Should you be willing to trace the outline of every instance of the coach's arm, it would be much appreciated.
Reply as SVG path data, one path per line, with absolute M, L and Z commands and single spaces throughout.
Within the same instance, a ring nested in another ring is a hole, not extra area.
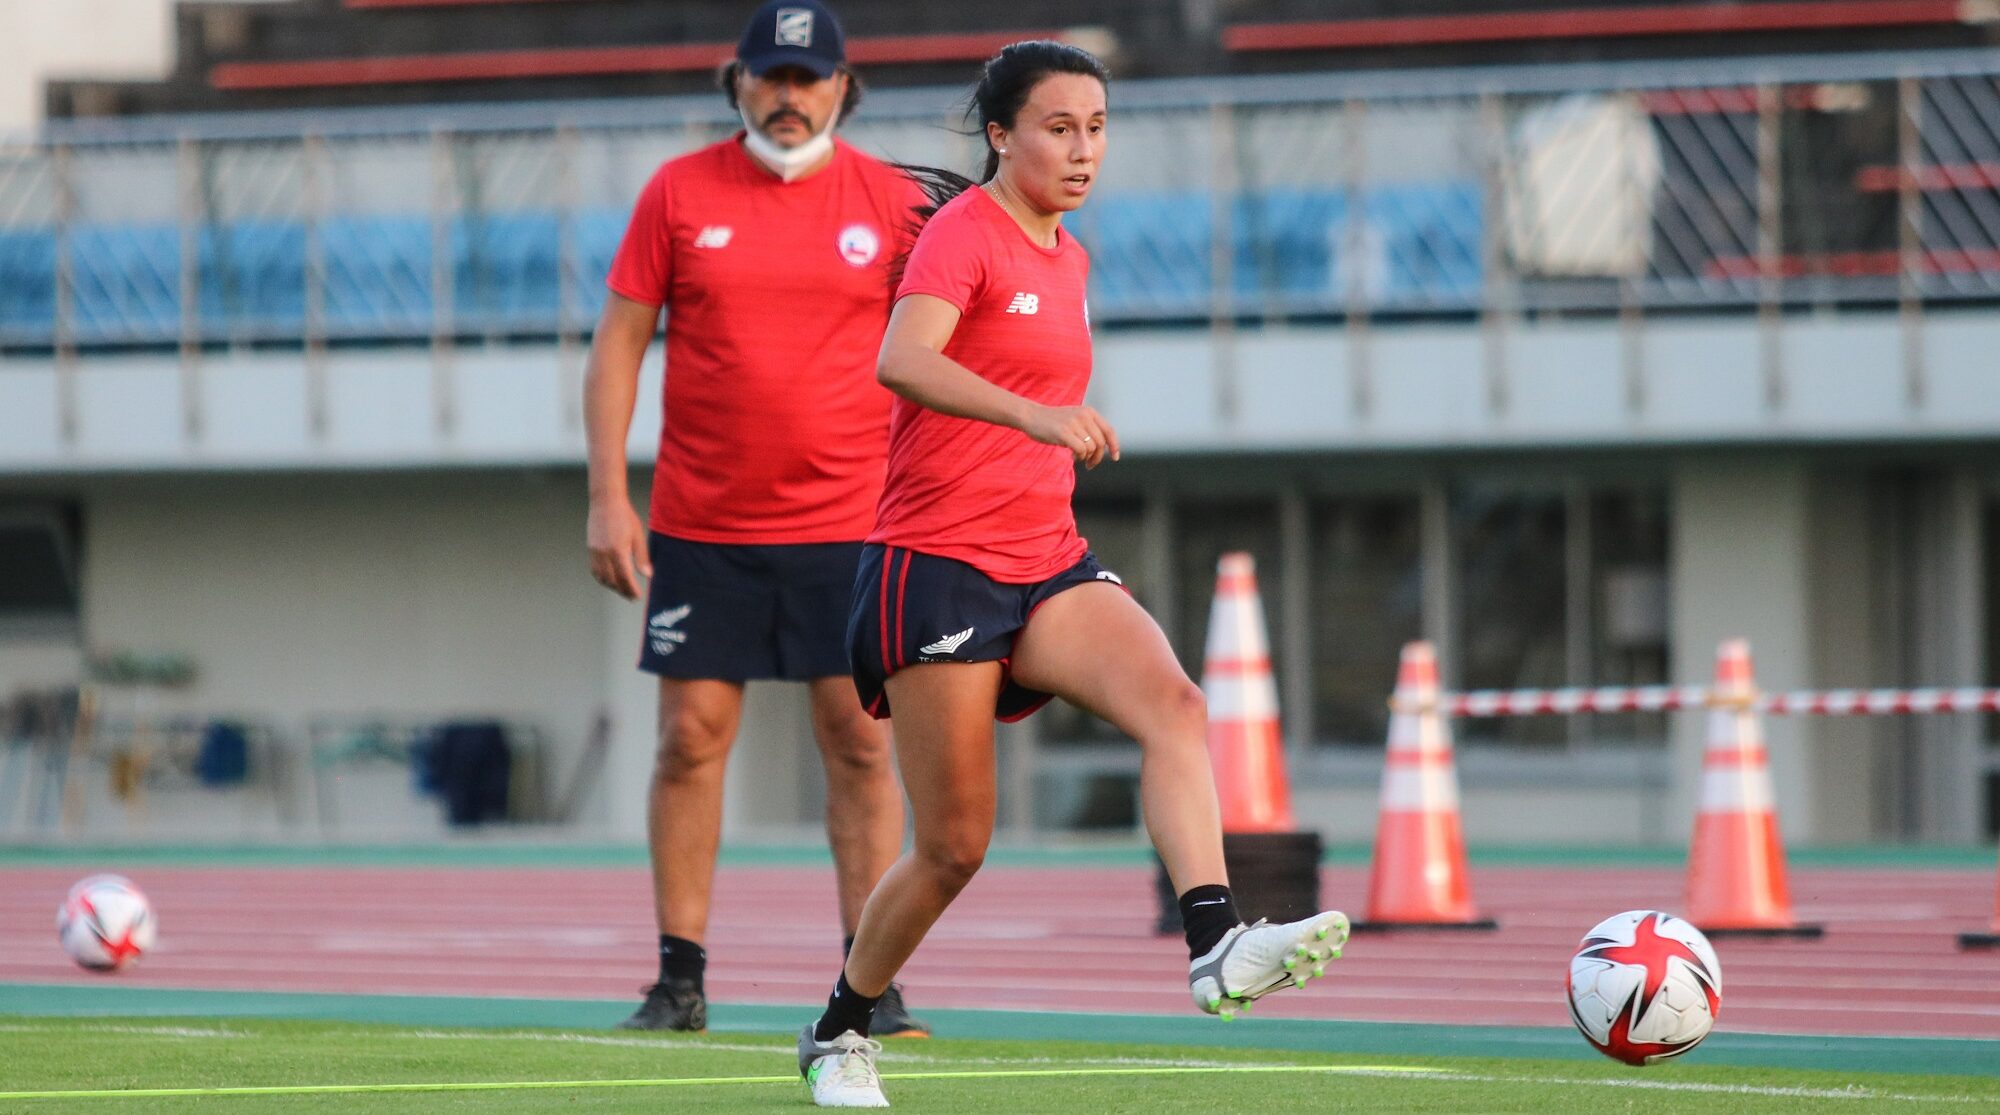
M 629 498 L 627 442 L 643 360 L 660 318 L 660 309 L 609 291 L 592 343 L 584 379 L 584 413 L 587 447 L 589 504 L 587 543 L 592 576 L 601 584 L 629 599 L 640 598 L 640 578 L 653 575 L 647 548 L 647 531 Z

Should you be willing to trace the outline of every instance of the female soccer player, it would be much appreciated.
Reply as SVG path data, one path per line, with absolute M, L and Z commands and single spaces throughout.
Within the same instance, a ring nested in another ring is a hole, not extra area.
M 1085 252 L 1061 228 L 1061 215 L 1084 204 L 1105 153 L 1107 70 L 1092 54 L 1050 41 L 1011 44 L 987 63 L 972 100 L 990 148 L 980 185 L 940 172 L 918 172 L 940 206 L 925 225 L 908 259 L 877 363 L 877 378 L 894 392 L 886 486 L 859 570 L 847 638 L 861 703 L 876 716 L 896 715 L 899 761 L 915 822 L 915 846 L 882 877 L 865 905 L 853 948 L 822 1017 L 799 1037 L 799 1065 L 819 1106 L 886 1106 L 869 1036 L 873 1004 L 983 861 L 995 819 L 994 718 L 1017 720 L 1059 695 L 1117 726 L 1142 746 L 1141 792 L 1148 831 L 1175 884 L 1186 929 L 1193 1000 L 1204 1012 L 1232 1014 L 1254 999 L 1317 974 L 1346 939 L 1348 919 L 1334 911 L 1284 926 L 1241 924 L 1226 882 L 1218 806 L 1206 749 L 1203 693 L 1183 673 L 1159 628 L 1085 548 L 1070 508 L 1075 462 L 1091 469 L 1120 455 L 1116 430 L 1083 401 L 1091 367 Z

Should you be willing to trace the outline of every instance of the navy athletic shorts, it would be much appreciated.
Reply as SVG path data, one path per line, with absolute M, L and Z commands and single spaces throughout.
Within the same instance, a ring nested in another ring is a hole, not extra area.
M 884 682 L 899 669 L 914 663 L 1010 661 L 1016 636 L 1039 605 L 1065 590 L 1095 581 L 1124 585 L 1089 552 L 1073 566 L 1039 583 L 1013 584 L 995 581 L 969 564 L 952 559 L 871 543 L 863 548 L 854 585 L 846 635 L 853 676 L 863 708 L 879 720 L 891 715 Z M 1016 684 L 1008 674 L 996 704 L 996 718 L 1010 723 L 1024 718 L 1049 702 L 1051 695 Z
M 687 541 L 652 531 L 648 543 L 653 566 L 639 668 L 666 678 L 741 681 L 766 679 L 807 680 L 849 673 L 843 626 L 861 548 L 860 542 L 773 545 L 746 545 Z

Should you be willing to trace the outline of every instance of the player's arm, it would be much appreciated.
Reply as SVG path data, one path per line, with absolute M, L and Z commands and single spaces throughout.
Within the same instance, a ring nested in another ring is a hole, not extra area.
M 924 294 L 910 294 L 896 301 L 878 358 L 876 379 L 889 390 L 931 410 L 1019 430 L 1038 442 L 1066 447 L 1089 469 L 1107 459 L 1117 460 L 1121 452 L 1113 426 L 1089 406 L 1049 408 L 989 382 L 942 353 L 961 317 L 959 309 L 944 299 Z
M 584 378 L 584 413 L 587 449 L 589 505 L 587 537 L 592 576 L 600 583 L 630 600 L 639 598 L 639 576 L 651 577 L 646 530 L 630 501 L 626 447 L 643 360 L 659 318 L 660 308 L 610 292 L 597 326 Z

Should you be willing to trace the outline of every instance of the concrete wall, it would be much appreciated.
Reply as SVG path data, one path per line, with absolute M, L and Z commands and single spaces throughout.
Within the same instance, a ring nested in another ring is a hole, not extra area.
M 392 765 L 345 765 L 325 771 L 335 823 L 323 828 L 305 748 L 308 719 L 329 716 L 427 720 L 460 715 L 496 715 L 538 727 L 547 741 L 546 794 L 568 787 L 592 721 L 601 707 L 612 715 L 613 737 L 605 768 L 575 827 L 580 834 L 635 840 L 643 836 L 646 783 L 653 756 L 654 682 L 634 668 L 644 610 L 603 591 L 589 578 L 581 542 L 586 503 L 579 469 L 438 473 L 124 478 L 10 488 L 81 500 L 88 533 L 83 583 L 85 639 L 96 652 L 188 653 L 199 670 L 195 684 L 177 690 L 103 689 L 107 718 L 233 715 L 274 726 L 290 759 L 275 774 L 280 785 L 218 795 L 181 779 L 158 779 L 136 801 L 116 797 L 101 761 L 79 768 L 80 837 L 162 836 L 405 839 L 443 833 L 438 804 L 413 794 L 408 770 Z M 801 685 L 753 686 L 729 784 L 726 822 L 731 836 L 815 826 L 819 789 Z M 73 642 L 0 639 L 0 693 L 76 679 L 82 651 Z M 645 503 L 645 477 L 634 476 L 635 500 Z M 17 809 L 12 832 L 33 827 Z

